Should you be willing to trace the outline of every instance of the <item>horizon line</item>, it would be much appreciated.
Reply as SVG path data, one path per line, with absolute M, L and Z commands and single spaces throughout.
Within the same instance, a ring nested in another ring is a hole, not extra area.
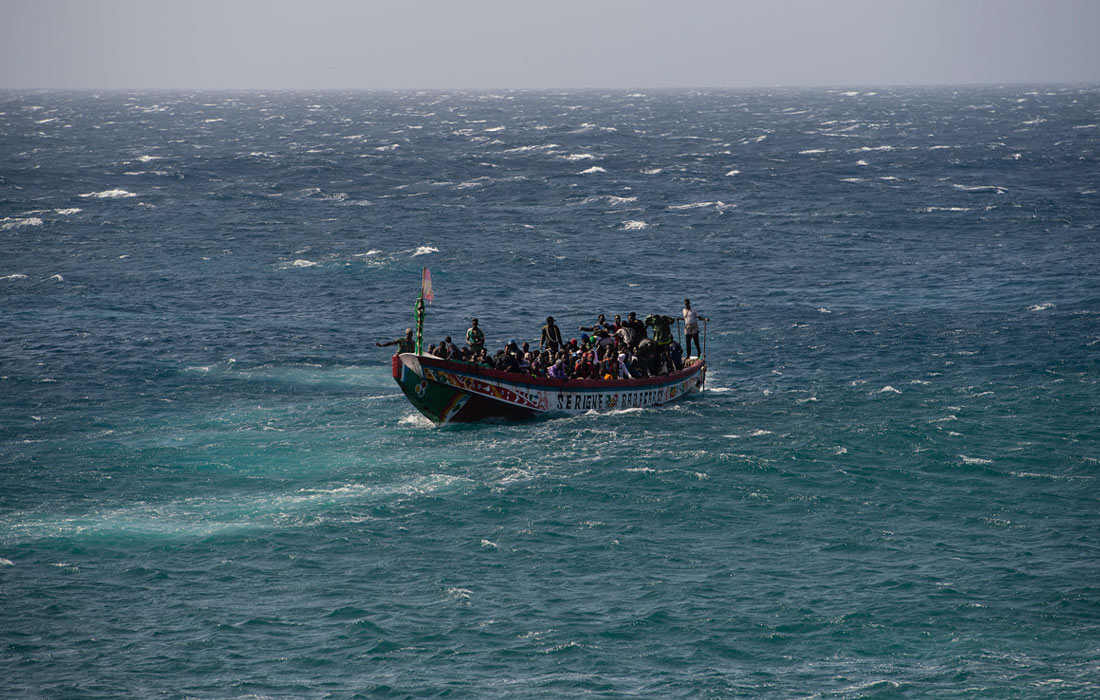
M 875 90 L 909 88 L 967 88 L 990 87 L 1100 87 L 1100 81 L 999 81 L 995 82 L 895 83 L 837 83 L 805 84 L 788 83 L 734 86 L 703 85 L 693 86 L 656 86 L 516 87 L 267 87 L 130 87 L 109 86 L 77 87 L 28 87 L 0 86 L 1 91 L 50 92 L 360 92 L 364 93 L 401 92 L 580 92 L 607 91 L 617 92 L 638 91 L 664 92 L 687 91 L 740 91 L 774 89 L 779 90 Z

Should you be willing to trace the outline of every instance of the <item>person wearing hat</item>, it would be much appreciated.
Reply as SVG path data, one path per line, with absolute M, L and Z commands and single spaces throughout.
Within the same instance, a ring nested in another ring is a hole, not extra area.
M 413 338 L 413 332 L 411 328 L 406 328 L 404 337 L 395 339 L 385 343 L 374 343 L 378 347 L 385 347 L 394 345 L 398 345 L 398 353 L 415 353 L 415 341 Z
M 546 324 L 542 328 L 540 342 L 540 349 L 548 349 L 552 354 L 556 354 L 559 348 L 564 344 L 562 338 L 561 332 L 559 327 L 555 325 L 555 319 L 551 316 L 546 317 Z
M 466 341 L 470 348 L 472 354 L 477 355 L 484 347 L 485 338 L 483 332 L 479 327 L 479 322 L 477 318 L 471 319 L 471 326 L 466 333 Z
M 701 356 L 702 352 L 699 340 L 699 320 L 709 321 L 709 318 L 699 316 L 691 307 L 690 299 L 685 299 L 682 313 L 685 324 L 685 341 L 684 350 L 690 357 L 692 340 L 694 339 L 696 350 L 696 355 Z

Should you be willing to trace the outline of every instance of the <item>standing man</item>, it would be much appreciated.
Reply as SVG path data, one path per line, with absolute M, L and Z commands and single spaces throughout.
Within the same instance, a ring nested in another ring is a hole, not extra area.
M 582 326 L 578 328 L 578 330 L 592 332 L 594 332 L 601 329 L 607 331 L 609 335 L 612 331 L 611 326 L 605 321 L 605 315 L 601 313 L 598 316 L 596 324 L 591 327 L 586 327 Z
M 635 347 L 643 340 L 647 338 L 646 324 L 637 318 L 635 312 L 631 311 L 628 315 L 628 320 L 624 325 L 633 331 L 633 339 L 631 343 L 631 348 Z
M 398 353 L 415 353 L 415 341 L 413 338 L 413 332 L 411 328 L 407 328 L 404 337 L 395 339 L 385 343 L 374 343 L 378 347 L 385 347 L 394 345 L 398 345 Z
M 653 340 L 657 346 L 657 357 L 664 365 L 666 374 L 674 370 L 674 366 L 670 350 L 673 340 L 671 330 L 671 324 L 676 322 L 677 318 L 658 314 L 650 314 L 645 321 L 645 325 L 654 328 Z
M 540 342 L 540 350 L 544 348 L 548 349 L 552 354 L 556 354 L 563 344 L 560 328 L 555 325 L 555 319 L 551 316 L 546 317 L 546 325 L 542 327 Z
M 479 327 L 479 322 L 477 318 L 471 319 L 471 326 L 466 333 L 466 341 L 470 348 L 472 354 L 476 356 L 484 347 L 484 343 L 485 339 L 484 334 Z
M 691 343 L 694 338 L 696 350 L 696 356 L 701 356 L 702 352 L 699 340 L 699 320 L 709 321 L 709 318 L 699 316 L 691 307 L 690 299 L 685 299 L 682 313 L 685 324 L 685 343 L 684 350 L 689 357 L 691 354 Z

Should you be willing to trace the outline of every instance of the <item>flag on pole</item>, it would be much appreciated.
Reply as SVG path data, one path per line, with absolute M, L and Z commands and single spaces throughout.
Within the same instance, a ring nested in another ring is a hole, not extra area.
M 434 302 L 434 295 L 432 287 L 431 273 L 427 267 L 423 268 L 422 281 L 422 297 L 430 303 Z

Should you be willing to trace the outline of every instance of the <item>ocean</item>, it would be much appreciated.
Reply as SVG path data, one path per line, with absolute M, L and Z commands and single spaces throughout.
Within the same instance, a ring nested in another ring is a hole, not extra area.
M 1100 91 L 1094 84 L 857 89 L 427 92 L 0 92 L 0 696 L 7 698 L 1096 698 L 1100 690 Z M 493 350 L 511 339 L 534 341 L 547 314 L 574 337 L 599 314 L 678 314 L 686 296 L 707 319 L 707 390 L 672 405 L 516 423 L 434 426 L 413 410 L 390 376 L 390 348 L 376 348 L 410 327 L 422 268 L 431 269 L 436 299 L 427 309 L 425 343 L 461 336 L 476 315 Z

